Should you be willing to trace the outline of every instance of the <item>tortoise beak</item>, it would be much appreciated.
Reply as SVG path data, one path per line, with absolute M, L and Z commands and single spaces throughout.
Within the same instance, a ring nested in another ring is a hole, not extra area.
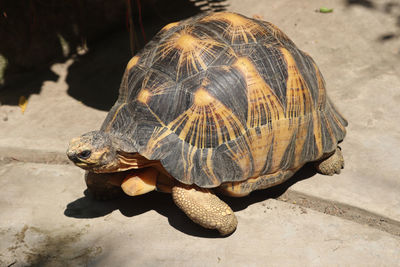
M 86 160 L 90 158 L 92 152 L 87 146 L 83 145 L 80 138 L 75 138 L 70 141 L 69 147 L 67 151 L 67 157 L 73 162 L 78 165 L 80 163 L 86 163 Z
M 79 163 L 80 161 L 76 154 L 74 152 L 68 151 L 67 152 L 67 157 L 74 163 Z

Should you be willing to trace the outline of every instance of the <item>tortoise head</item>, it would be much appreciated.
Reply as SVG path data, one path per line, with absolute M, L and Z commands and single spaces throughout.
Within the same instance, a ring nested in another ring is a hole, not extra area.
M 94 131 L 83 134 L 81 137 L 74 138 L 70 141 L 69 146 L 67 153 L 68 158 L 77 166 L 90 171 L 98 173 L 105 172 L 111 172 L 117 168 L 119 164 L 119 161 L 116 150 L 113 145 L 113 142 L 108 134 L 100 131 Z

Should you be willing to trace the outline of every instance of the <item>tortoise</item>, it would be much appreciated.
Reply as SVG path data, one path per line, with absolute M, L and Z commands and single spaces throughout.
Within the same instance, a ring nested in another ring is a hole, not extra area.
M 86 181 L 89 191 L 99 198 L 109 198 L 122 192 L 132 196 L 146 193 L 154 190 L 170 193 L 176 205 L 194 222 L 206 228 L 218 230 L 221 235 L 228 235 L 237 228 L 237 220 L 231 208 L 216 195 L 221 194 L 236 197 L 246 196 L 253 191 L 268 188 L 286 181 L 306 163 L 313 162 L 318 172 L 328 175 L 338 174 L 345 165 L 339 144 L 345 137 L 347 122 L 328 98 L 324 79 L 314 60 L 306 53 L 300 50 L 284 33 L 271 23 L 230 12 L 217 12 L 204 14 L 166 25 L 143 49 L 128 62 L 119 90 L 119 97 L 109 112 L 100 130 L 87 133 L 70 141 L 67 156 L 78 166 L 87 170 Z

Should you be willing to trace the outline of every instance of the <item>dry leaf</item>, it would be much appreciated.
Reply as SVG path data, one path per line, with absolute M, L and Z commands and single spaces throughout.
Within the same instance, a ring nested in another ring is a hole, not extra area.
M 19 101 L 19 103 L 18 104 L 21 109 L 22 113 L 24 113 L 27 105 L 28 103 L 28 101 L 25 96 L 20 96 Z

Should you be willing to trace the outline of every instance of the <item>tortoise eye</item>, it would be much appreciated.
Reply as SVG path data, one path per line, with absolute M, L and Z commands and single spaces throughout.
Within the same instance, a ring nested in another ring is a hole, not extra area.
M 90 156 L 91 155 L 91 151 L 89 150 L 85 150 L 81 152 L 77 155 L 80 159 L 88 159 Z

